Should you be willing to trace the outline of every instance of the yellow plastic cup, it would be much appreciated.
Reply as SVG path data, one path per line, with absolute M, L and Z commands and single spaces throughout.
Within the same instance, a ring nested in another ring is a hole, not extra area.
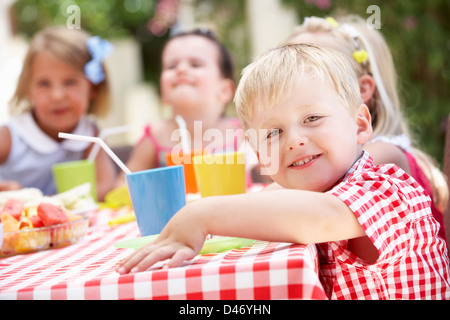
M 79 160 L 77 161 L 72 161 L 60 163 L 53 165 L 52 169 L 56 187 L 57 192 L 60 193 L 71 189 L 79 185 L 89 182 L 91 185 L 91 195 L 94 200 L 97 201 L 97 196 L 96 173 L 95 162 L 88 160 Z
M 244 193 L 247 191 L 246 190 L 245 156 L 243 152 L 224 152 L 226 153 L 205 154 L 193 157 L 195 175 L 201 196 L 204 197 L 219 195 L 228 195 Z

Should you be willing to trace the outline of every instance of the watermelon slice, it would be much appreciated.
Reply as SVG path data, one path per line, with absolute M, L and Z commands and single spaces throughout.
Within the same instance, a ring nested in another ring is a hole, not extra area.
M 40 219 L 41 219 L 44 226 L 49 226 L 69 222 L 69 218 L 66 212 L 59 206 L 54 205 L 49 203 L 41 203 L 37 208 L 37 213 Z
M 11 215 L 18 221 L 20 220 L 21 215 L 24 205 L 22 201 L 14 199 L 8 199 L 5 204 L 1 212 L 5 212 L 10 214 Z
M 37 215 L 35 215 L 31 217 L 30 220 L 33 227 L 34 228 L 39 228 L 44 226 L 44 225 L 41 218 Z

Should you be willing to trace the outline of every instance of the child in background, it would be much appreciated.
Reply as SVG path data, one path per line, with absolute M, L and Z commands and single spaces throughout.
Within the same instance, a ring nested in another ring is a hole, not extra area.
M 134 149 L 126 165 L 132 172 L 149 169 L 166 165 L 166 154 L 171 152 L 173 148 L 180 144 L 180 139 L 171 135 L 180 128 L 174 117 L 179 115 L 184 119 L 190 138 L 190 149 L 206 148 L 210 151 L 224 151 L 237 150 L 244 138 L 237 118 L 227 117 L 224 114 L 227 104 L 232 101 L 235 92 L 234 69 L 232 59 L 226 48 L 219 42 L 211 31 L 199 29 L 192 31 L 179 33 L 171 37 L 165 45 L 162 52 L 162 69 L 160 77 L 161 97 L 163 103 L 169 105 L 173 112 L 173 117 L 156 125 L 152 128 L 146 126 L 144 135 Z M 204 132 L 210 129 L 217 129 L 224 139 L 212 139 L 213 141 L 205 143 Z M 225 141 L 227 129 L 236 130 L 236 135 L 229 141 Z M 118 186 L 124 182 L 123 172 L 118 181 Z M 194 121 L 197 125 L 196 131 L 194 125 Z
M 111 44 L 97 37 L 93 37 L 81 30 L 70 30 L 65 27 L 49 27 L 36 34 L 31 41 L 15 93 L 11 102 L 11 112 L 13 116 L 10 122 L 0 128 L 0 184 L 3 190 L 32 187 L 40 189 L 46 195 L 56 194 L 56 190 L 52 173 L 52 166 L 57 163 L 85 159 L 93 145 L 86 142 L 60 139 L 57 134 L 61 132 L 93 136 L 98 135 L 99 129 L 89 115 L 100 116 L 106 115 L 109 110 L 109 97 L 108 86 L 102 61 L 112 50 Z M 114 165 L 106 153 L 102 150 L 96 157 L 97 183 L 98 200 L 101 200 L 114 183 L 115 175 Z
M 168 267 L 179 266 L 185 259 L 192 259 L 201 249 L 208 234 L 305 244 L 316 243 L 325 266 L 321 271 L 324 288 L 332 299 L 450 299 L 449 261 L 445 241 L 437 236 L 438 226 L 431 213 L 429 197 L 418 183 L 394 164 L 374 166 L 369 154 L 361 147 L 370 139 L 372 132 L 370 111 L 362 102 L 356 74 L 348 58 L 337 51 L 304 44 L 290 44 L 269 51 L 259 57 L 244 70 L 235 97 L 236 107 L 244 129 L 258 132 L 248 136 L 263 165 L 279 164 L 277 168 L 271 168 L 272 178 L 281 188 L 245 194 L 204 198 L 188 204 L 172 218 L 156 240 L 133 253 L 118 266 L 118 273 L 136 272 L 145 270 L 157 261 L 168 259 Z
M 393 60 L 390 50 L 379 30 L 368 28 L 365 20 L 353 15 L 339 19 L 311 17 L 306 19 L 287 39 L 286 43 L 311 43 L 330 47 L 339 50 L 353 58 L 353 64 L 359 78 L 360 89 L 363 101 L 367 104 L 372 116 L 373 138 L 365 144 L 364 149 L 369 152 L 375 164 L 394 163 L 411 175 L 429 194 L 433 200 L 432 205 L 433 215 L 440 225 L 439 235 L 444 239 L 446 238 L 443 215 L 449 197 L 447 184 L 444 176 L 430 156 L 411 144 L 411 137 L 407 123 L 402 113 L 397 86 L 397 77 Z

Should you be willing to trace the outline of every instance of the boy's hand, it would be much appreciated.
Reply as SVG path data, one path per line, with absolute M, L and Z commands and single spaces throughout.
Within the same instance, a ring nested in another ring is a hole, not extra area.
M 167 267 L 176 267 L 186 260 L 192 259 L 200 252 L 207 235 L 202 229 L 201 219 L 196 219 L 195 211 L 191 210 L 189 205 L 180 210 L 169 222 L 155 241 L 144 246 L 132 254 L 120 263 L 117 270 L 120 274 L 133 273 L 146 270 L 157 262 L 162 260 L 169 259 Z

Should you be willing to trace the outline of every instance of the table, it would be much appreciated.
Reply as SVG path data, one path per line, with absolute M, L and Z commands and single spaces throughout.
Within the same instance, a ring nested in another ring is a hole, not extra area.
M 117 263 L 129 255 L 133 249 L 120 249 L 113 246 L 116 242 L 140 236 L 136 221 L 112 227 L 98 222 L 89 228 L 85 237 L 75 244 L 62 248 L 15 256 L 0 259 L 0 299 L 50 300 L 93 300 L 144 299 L 210 300 L 273 299 L 327 299 L 318 277 L 318 259 L 315 245 L 299 245 L 258 241 L 251 246 L 219 253 L 200 255 L 177 268 L 163 269 L 165 262 L 159 262 L 151 270 L 134 274 L 120 275 L 115 271 Z M 99 217 L 108 214 L 108 210 L 103 209 L 95 213 Z

